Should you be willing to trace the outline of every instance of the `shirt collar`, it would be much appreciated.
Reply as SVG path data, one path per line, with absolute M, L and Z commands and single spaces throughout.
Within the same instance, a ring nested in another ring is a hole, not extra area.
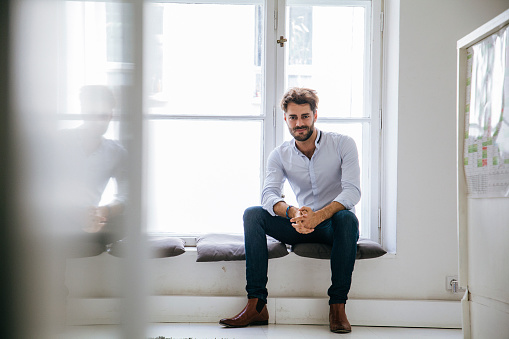
M 317 131 L 317 137 L 315 141 L 316 150 L 317 149 L 319 149 L 322 136 L 322 132 L 318 129 L 315 126 L 315 128 Z M 295 138 L 292 137 L 291 141 L 291 145 L 292 145 L 294 150 L 298 153 L 301 153 L 299 149 L 297 148 Z
M 321 141 L 322 136 L 322 132 L 318 129 L 315 126 L 315 128 L 317 131 L 317 137 L 315 141 L 315 145 L 318 150 L 319 146 L 319 145 Z

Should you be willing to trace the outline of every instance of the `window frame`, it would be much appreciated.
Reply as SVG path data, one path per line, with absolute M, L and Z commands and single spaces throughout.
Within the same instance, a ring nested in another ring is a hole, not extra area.
M 318 122 L 349 123 L 363 123 L 363 143 L 371 145 L 369 149 L 365 151 L 362 160 L 369 163 L 369 171 L 363 171 L 361 181 L 370 183 L 370 188 L 361 188 L 365 191 L 370 190 L 370 200 L 366 205 L 370 211 L 368 220 L 361 231 L 362 235 L 375 241 L 381 242 L 381 194 L 382 178 L 380 162 L 380 157 L 382 150 L 381 138 L 382 134 L 382 101 L 381 97 L 382 89 L 382 43 L 383 21 L 382 0 L 320 0 L 313 1 L 313 5 L 321 5 L 362 6 L 368 9 L 365 15 L 365 32 L 369 32 L 369 38 L 365 40 L 365 53 L 366 71 L 364 77 L 365 97 L 364 101 L 365 109 L 370 112 L 369 117 L 351 118 L 318 117 Z M 286 27 L 286 12 L 287 6 L 285 0 L 266 0 L 264 6 L 264 34 L 265 42 L 262 65 L 266 69 L 262 78 L 262 89 L 264 93 L 261 104 L 263 108 L 260 115 L 229 116 L 191 115 L 176 115 L 144 114 L 144 120 L 155 119 L 235 120 L 239 121 L 248 120 L 262 121 L 263 127 L 263 141 L 261 147 L 262 158 L 260 172 L 260 193 L 262 189 L 268 155 L 277 146 L 284 142 L 284 131 L 286 127 L 279 101 L 284 93 L 286 48 L 280 48 L 276 41 L 279 36 L 287 36 Z M 194 246 L 199 235 L 182 232 L 160 233 L 150 231 L 151 235 L 159 236 L 168 235 L 180 237 L 184 240 L 187 246 Z M 228 3 L 225 1 L 218 0 L 202 1 L 198 0 L 191 3 Z M 178 3 L 190 3 L 184 0 L 174 0 L 172 1 L 155 1 L 161 3 L 171 2 Z M 304 4 L 310 2 L 303 0 L 295 0 L 291 2 Z M 236 4 L 248 4 L 252 1 L 241 1 Z
M 319 113 L 317 122 L 350 123 L 363 122 L 363 143 L 370 145 L 369 149 L 364 151 L 362 162 L 369 163 L 369 171 L 363 171 L 360 183 L 367 182 L 371 183 L 369 188 L 361 187 L 361 193 L 369 190 L 370 201 L 366 204 L 370 210 L 368 222 L 361 229 L 362 236 L 381 243 L 381 192 L 382 178 L 381 174 L 382 126 L 382 53 L 383 13 L 381 0 L 292 0 L 291 3 L 298 4 L 356 6 L 362 5 L 368 9 L 365 13 L 365 32 L 369 32 L 369 38 L 365 40 L 365 63 L 364 86 L 365 96 L 364 100 L 365 110 L 370 112 L 369 117 L 355 118 L 320 117 Z M 272 131 L 266 131 L 266 136 L 272 138 L 273 142 L 266 146 L 266 150 L 270 150 L 285 141 L 284 134 L 286 126 L 283 112 L 279 106 L 278 98 L 282 97 L 285 91 L 285 64 L 287 48 L 279 48 L 277 44 L 272 44 L 275 50 L 275 55 L 267 55 L 267 58 L 274 58 L 276 66 L 276 77 L 273 90 L 267 87 L 267 93 L 277 93 L 271 107 L 269 99 L 265 111 L 272 110 L 274 119 Z M 274 35 L 267 31 L 267 41 L 276 41 L 279 36 L 287 36 L 286 27 L 286 0 L 277 0 L 277 5 L 274 9 L 275 26 Z M 264 161 L 265 165 L 270 151 L 266 151 Z M 366 123 L 370 124 L 369 135 L 366 131 Z M 267 86 L 270 86 L 271 79 L 267 79 Z M 369 136 L 370 140 L 366 140 Z
M 355 122 L 362 122 L 365 130 L 369 129 L 369 135 L 363 131 L 363 144 L 370 144 L 370 148 L 363 153 L 363 162 L 369 162 L 369 171 L 363 171 L 361 182 L 370 182 L 370 187 L 361 187 L 363 192 L 370 191 L 370 200 L 366 205 L 370 212 L 370 218 L 362 230 L 363 236 L 381 242 L 381 197 L 382 177 L 381 157 L 383 146 L 381 141 L 382 133 L 382 78 L 383 0 L 319 0 L 312 1 L 312 5 L 320 5 L 363 6 L 369 9 L 365 13 L 365 32 L 369 32 L 370 36 L 365 41 L 365 52 L 366 71 L 364 75 L 365 96 L 364 103 L 365 110 L 369 111 L 369 117 L 357 118 L 347 118 L 319 117 L 318 122 L 350 123 Z M 281 48 L 276 42 L 279 36 L 287 36 L 286 27 L 286 15 L 287 5 L 285 0 L 265 0 L 263 9 L 264 17 L 264 52 L 262 58 L 262 90 L 261 113 L 257 115 L 228 116 L 161 114 L 143 113 L 142 121 L 146 124 L 148 120 L 169 119 L 202 120 L 226 120 L 239 121 L 254 120 L 263 122 L 263 133 L 261 146 L 260 193 L 262 189 L 265 170 L 268 156 L 273 149 L 284 141 L 284 133 L 286 126 L 282 111 L 279 106 L 279 101 L 285 91 L 285 62 L 287 48 Z M 150 231 L 150 235 L 180 236 L 185 239 L 187 244 L 192 244 L 199 235 L 182 232 L 157 233 Z M 134 70 L 134 64 L 107 61 L 109 71 Z M 222 0 L 198 0 L 190 2 L 197 4 L 220 4 L 229 2 Z M 159 0 L 153 3 L 191 3 L 187 0 L 181 0 L 163 1 Z M 232 3 L 239 4 L 252 4 L 254 1 L 243 0 Z M 305 4 L 311 2 L 303 0 L 292 0 L 296 4 Z M 146 6 L 140 6 L 143 10 L 143 17 L 147 15 Z M 366 128 L 367 123 L 371 128 Z M 145 149 L 142 154 L 147 154 Z M 148 36 L 146 31 L 144 37 Z M 74 116 L 71 120 L 78 117 Z

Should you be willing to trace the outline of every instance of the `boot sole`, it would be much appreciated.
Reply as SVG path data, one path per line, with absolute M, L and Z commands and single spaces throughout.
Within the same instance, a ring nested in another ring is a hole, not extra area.
M 257 321 L 244 325 L 232 325 L 220 322 L 218 323 L 228 328 L 241 328 L 251 326 L 255 326 L 268 325 L 268 320 L 264 321 Z

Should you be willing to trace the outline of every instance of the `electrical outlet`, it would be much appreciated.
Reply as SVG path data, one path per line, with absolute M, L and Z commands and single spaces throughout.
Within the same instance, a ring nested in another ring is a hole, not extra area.
M 454 293 L 464 292 L 466 290 L 461 288 L 460 287 L 458 277 L 458 276 L 454 275 L 456 276 L 447 276 L 446 279 L 446 290 L 451 292 Z
M 454 281 L 458 281 L 458 276 L 447 276 L 446 279 L 446 290 L 451 291 L 452 291 L 453 287 L 453 285 L 452 287 Z

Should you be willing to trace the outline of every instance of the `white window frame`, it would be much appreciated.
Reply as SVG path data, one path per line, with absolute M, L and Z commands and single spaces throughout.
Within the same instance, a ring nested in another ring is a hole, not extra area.
M 363 224 L 361 232 L 363 236 L 381 242 L 381 190 L 382 178 L 380 162 L 380 157 L 382 150 L 381 138 L 382 134 L 382 112 L 381 108 L 382 64 L 383 0 L 312 0 L 312 5 L 364 6 L 366 10 L 366 23 L 365 32 L 369 32 L 370 36 L 366 41 L 365 52 L 366 69 L 364 82 L 365 91 L 364 108 L 369 111 L 368 118 L 336 118 L 330 117 L 318 118 L 318 122 L 361 123 L 367 123 L 370 127 L 370 133 L 363 133 L 365 145 L 370 144 L 370 149 L 363 152 L 363 163 L 369 163 L 369 171 L 363 171 L 361 182 L 370 182 L 370 187 L 361 187 L 363 192 L 370 191 L 370 202 L 364 202 L 363 212 L 369 210 L 369 219 Z M 219 120 L 231 120 L 242 121 L 251 120 L 262 121 L 263 125 L 262 157 L 260 172 L 260 193 L 262 188 L 267 158 L 273 149 L 284 141 L 284 133 L 286 126 L 279 104 L 280 99 L 284 93 L 286 48 L 280 48 L 276 42 L 279 36 L 286 36 L 286 0 L 266 0 L 264 6 L 264 52 L 262 64 L 265 68 L 262 83 L 263 99 L 261 103 L 264 113 L 259 115 L 241 116 L 179 115 L 173 115 L 143 114 L 143 121 L 154 119 Z M 153 1 L 159 3 L 171 2 L 176 3 L 228 3 L 223 0 L 200 0 L 194 1 L 182 0 L 164 1 Z M 187 245 L 193 246 L 196 235 L 182 233 L 171 233 L 171 235 L 185 237 Z M 248 0 L 232 2 L 238 4 L 248 4 L 253 2 Z M 291 3 L 300 2 L 305 5 L 311 1 L 295 0 Z M 122 64 L 123 68 L 131 68 L 129 64 Z M 138 6 L 139 10 L 146 6 Z M 110 66 L 117 66 L 113 62 Z
M 367 123 L 371 126 L 370 133 L 363 133 L 363 144 L 370 144 L 370 149 L 364 152 L 362 161 L 369 164 L 369 171 L 363 171 L 361 182 L 370 182 L 370 187 L 361 187 L 361 191 L 365 192 L 370 191 L 370 201 L 364 204 L 363 213 L 369 215 L 368 222 L 364 222 L 361 231 L 362 236 L 381 243 L 381 170 L 380 163 L 382 128 L 381 92 L 382 80 L 382 52 L 383 13 L 381 0 L 313 0 L 312 5 L 319 5 L 364 6 L 366 9 L 365 32 L 369 32 L 370 36 L 366 41 L 365 54 L 366 69 L 364 82 L 365 90 L 364 107 L 369 113 L 369 117 L 363 118 L 346 118 L 318 117 L 318 122 Z M 265 142 L 264 165 L 271 150 L 284 141 L 284 131 L 286 127 L 279 101 L 285 91 L 285 71 L 286 49 L 270 43 L 266 47 L 266 65 L 270 65 L 272 60 L 275 64 L 275 73 L 266 70 L 266 112 L 272 112 L 272 119 L 268 116 L 265 132 Z M 279 36 L 287 36 L 286 27 L 286 0 L 276 0 L 272 9 L 267 6 L 267 18 L 274 18 L 273 30 L 267 22 L 266 29 L 266 41 L 276 41 Z M 309 0 L 295 0 L 291 3 L 310 4 Z M 275 93 L 275 97 L 269 97 L 270 93 Z

